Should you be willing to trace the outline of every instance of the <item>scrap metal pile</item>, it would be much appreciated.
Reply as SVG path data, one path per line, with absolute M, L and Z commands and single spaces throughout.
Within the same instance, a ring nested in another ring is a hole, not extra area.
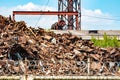
M 57 75 L 55 76 L 64 75 L 76 76 L 85 75 L 120 75 L 120 69 L 119 71 L 120 65 L 120 49 L 118 48 L 103 48 L 95 47 L 91 41 L 83 40 L 79 37 L 71 34 L 72 33 L 66 34 L 56 34 L 50 31 L 45 31 L 44 29 L 38 28 L 38 29 L 27 27 L 24 21 L 16 22 L 17 21 L 12 21 L 10 17 L 8 18 L 1 16 L 0 17 L 0 75 L 20 75 L 25 74 L 44 75 Z

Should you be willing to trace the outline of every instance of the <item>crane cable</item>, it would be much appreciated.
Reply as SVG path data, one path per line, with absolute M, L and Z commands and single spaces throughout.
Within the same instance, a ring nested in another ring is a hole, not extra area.
M 38 23 L 40 20 L 42 16 L 43 15 L 40 15 L 34 27 L 35 27 L 39 24 Z M 47 6 L 48 6 L 49 2 L 49 0 L 48 0 L 45 6 Z M 46 10 L 46 7 L 45 8 L 42 10 Z

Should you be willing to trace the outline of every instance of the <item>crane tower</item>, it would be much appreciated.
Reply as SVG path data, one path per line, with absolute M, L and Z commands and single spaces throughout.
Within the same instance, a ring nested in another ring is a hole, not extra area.
M 68 25 L 67 26 L 69 27 L 66 27 L 70 30 L 77 29 L 77 30 L 81 30 L 81 0 L 58 0 L 58 12 L 78 12 L 78 24 L 76 21 L 77 17 L 74 16 L 76 15 L 66 15 L 68 16 L 64 15 L 58 15 L 58 19 L 62 19 L 65 20 Z M 76 23 L 78 26 L 78 27 L 75 25 Z M 76 27 L 75 28 L 75 26 L 76 26 Z

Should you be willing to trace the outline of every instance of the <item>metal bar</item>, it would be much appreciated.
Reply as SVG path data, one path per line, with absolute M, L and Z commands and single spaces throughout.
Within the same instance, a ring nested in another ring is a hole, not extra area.
M 69 30 L 73 30 L 73 23 L 74 25 L 73 20 L 73 15 L 68 15 L 68 28 Z M 73 12 L 73 0 L 68 0 L 68 6 L 67 4 L 68 8 L 68 12 Z
M 13 11 L 13 15 L 78 15 L 78 12 L 65 12 L 51 11 Z
M 79 20 L 80 18 L 79 23 L 80 29 L 81 31 L 81 18 L 82 20 L 81 15 L 82 14 L 81 11 L 81 0 L 79 0 L 78 7 L 78 11 L 80 11 L 79 13 L 80 17 Z
M 60 0 L 58 0 L 58 11 L 60 11 L 60 7 L 61 3 Z M 60 20 L 61 16 L 59 14 L 58 17 L 58 22 Z
M 79 25 L 78 19 L 78 15 L 76 15 L 76 30 L 79 30 L 79 26 L 78 23 Z
M 13 11 L 13 20 L 15 20 L 15 15 L 63 15 L 61 16 L 66 15 L 78 15 L 78 12 L 65 12 L 61 11 L 63 12 L 53 11 Z

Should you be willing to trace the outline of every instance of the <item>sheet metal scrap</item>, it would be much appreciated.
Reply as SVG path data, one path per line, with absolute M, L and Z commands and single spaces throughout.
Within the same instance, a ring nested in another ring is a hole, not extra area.
M 106 49 L 97 47 L 94 46 L 92 42 L 86 40 L 82 40 L 81 37 L 76 36 L 71 34 L 72 33 L 66 34 L 55 34 L 54 32 L 46 31 L 45 30 L 41 28 L 35 29 L 36 28 L 27 27 L 24 21 L 16 22 L 17 21 L 12 21 L 9 17 L 7 18 L 0 15 L 0 63 L 0 75 L 5 75 L 8 71 L 10 76 L 10 74 L 22 74 L 24 73 L 40 75 L 87 75 L 87 59 L 90 58 L 91 62 L 91 75 L 100 75 L 96 73 L 100 73 L 101 75 L 105 74 L 116 73 L 114 72 L 119 73 L 120 69 L 116 69 L 115 66 L 120 67 L 120 63 L 116 63 L 111 67 L 111 63 L 106 63 L 107 62 L 119 62 L 120 60 L 120 49 L 118 48 L 110 48 Z M 19 66 L 18 68 L 17 63 L 16 61 L 16 66 L 11 64 L 8 65 L 7 60 L 20 61 L 22 62 L 18 62 Z M 109 66 L 105 65 L 109 64 Z M 9 66 L 13 66 L 12 68 Z M 24 60 L 28 59 L 27 60 L 27 61 Z M 110 70 L 113 69 L 115 70 Z

